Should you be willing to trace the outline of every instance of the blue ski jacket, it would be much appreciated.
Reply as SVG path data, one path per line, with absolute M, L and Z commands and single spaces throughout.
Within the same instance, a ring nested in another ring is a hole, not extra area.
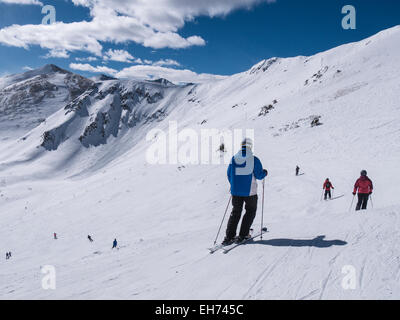
M 252 196 L 257 194 L 257 184 L 256 180 L 261 180 L 265 178 L 267 174 L 264 172 L 262 164 L 260 160 L 255 156 L 253 154 L 251 150 L 243 147 L 232 159 L 229 165 L 227 172 L 228 179 L 230 183 L 231 187 L 230 191 L 233 196 Z

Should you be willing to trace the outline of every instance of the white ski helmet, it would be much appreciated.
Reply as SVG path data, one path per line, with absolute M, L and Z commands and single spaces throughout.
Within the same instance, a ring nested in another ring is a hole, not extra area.
M 249 138 L 245 138 L 242 142 L 242 147 L 244 146 L 249 149 L 251 150 L 253 147 L 253 141 Z

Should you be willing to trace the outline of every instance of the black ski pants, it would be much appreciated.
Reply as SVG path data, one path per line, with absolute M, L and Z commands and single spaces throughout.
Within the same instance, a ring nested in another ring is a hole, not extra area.
M 245 237 L 249 235 L 250 229 L 256 215 L 258 195 L 244 197 L 240 196 L 232 196 L 232 202 L 233 208 L 229 219 L 226 234 L 227 239 L 233 239 L 236 235 L 237 226 L 240 220 L 244 203 L 246 212 L 243 218 L 239 234 L 240 237 Z
M 369 194 L 367 193 L 358 193 L 358 202 L 356 206 L 356 210 L 359 211 L 357 210 L 363 209 L 363 210 L 367 209 L 367 205 L 369 197 Z
M 330 200 L 331 198 L 331 190 L 326 190 L 328 189 L 325 190 L 324 199 L 327 200 L 328 195 Z

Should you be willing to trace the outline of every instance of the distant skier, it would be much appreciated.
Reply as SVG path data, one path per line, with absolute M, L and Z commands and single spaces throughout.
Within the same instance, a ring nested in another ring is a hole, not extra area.
M 6 252 L 6 260 L 10 259 L 9 258 L 9 254 L 10 253 Z
M 112 249 L 117 248 L 117 246 L 118 244 L 116 239 L 114 239 Z
M 258 195 L 257 194 L 257 184 L 256 179 L 261 180 L 267 176 L 268 172 L 264 169 L 259 159 L 253 155 L 252 148 L 253 143 L 250 138 L 242 141 L 242 148 L 232 159 L 227 171 L 227 175 L 231 186 L 232 202 L 233 208 L 227 225 L 226 236 L 222 244 L 227 245 L 233 243 L 236 237 L 236 230 L 241 216 L 244 203 L 246 212 L 243 218 L 238 238 L 235 241 L 240 242 L 249 237 L 250 228 L 256 215 Z
M 355 196 L 358 190 L 358 202 L 356 206 L 356 211 L 357 211 L 361 209 L 363 210 L 367 209 L 367 206 L 369 198 L 372 193 L 373 189 L 373 185 L 372 181 L 368 178 L 366 170 L 362 170 L 360 178 L 357 180 L 354 186 L 353 195 Z
M 89 241 L 92 242 L 93 242 L 93 240 L 89 234 L 88 236 L 87 236 Z
M 300 175 L 299 174 L 300 167 L 298 166 L 296 166 L 296 176 Z
M 55 240 L 56 238 L 57 240 L 57 234 L 55 233 L 53 235 Z
M 331 198 L 331 189 L 335 189 L 334 188 L 332 184 L 329 179 L 330 178 L 327 178 L 324 183 L 323 186 L 323 190 L 325 190 L 324 196 L 324 200 L 327 200 L 328 195 L 330 200 Z

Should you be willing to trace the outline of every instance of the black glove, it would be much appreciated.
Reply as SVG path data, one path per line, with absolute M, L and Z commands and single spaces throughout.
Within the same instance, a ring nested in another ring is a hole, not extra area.
M 265 169 L 263 169 L 263 173 L 264 171 L 267 177 L 268 175 L 268 171 Z
M 370 196 L 372 193 L 372 191 L 370 191 L 369 194 Z
M 352 193 L 354 197 L 356 194 L 355 192 Z

